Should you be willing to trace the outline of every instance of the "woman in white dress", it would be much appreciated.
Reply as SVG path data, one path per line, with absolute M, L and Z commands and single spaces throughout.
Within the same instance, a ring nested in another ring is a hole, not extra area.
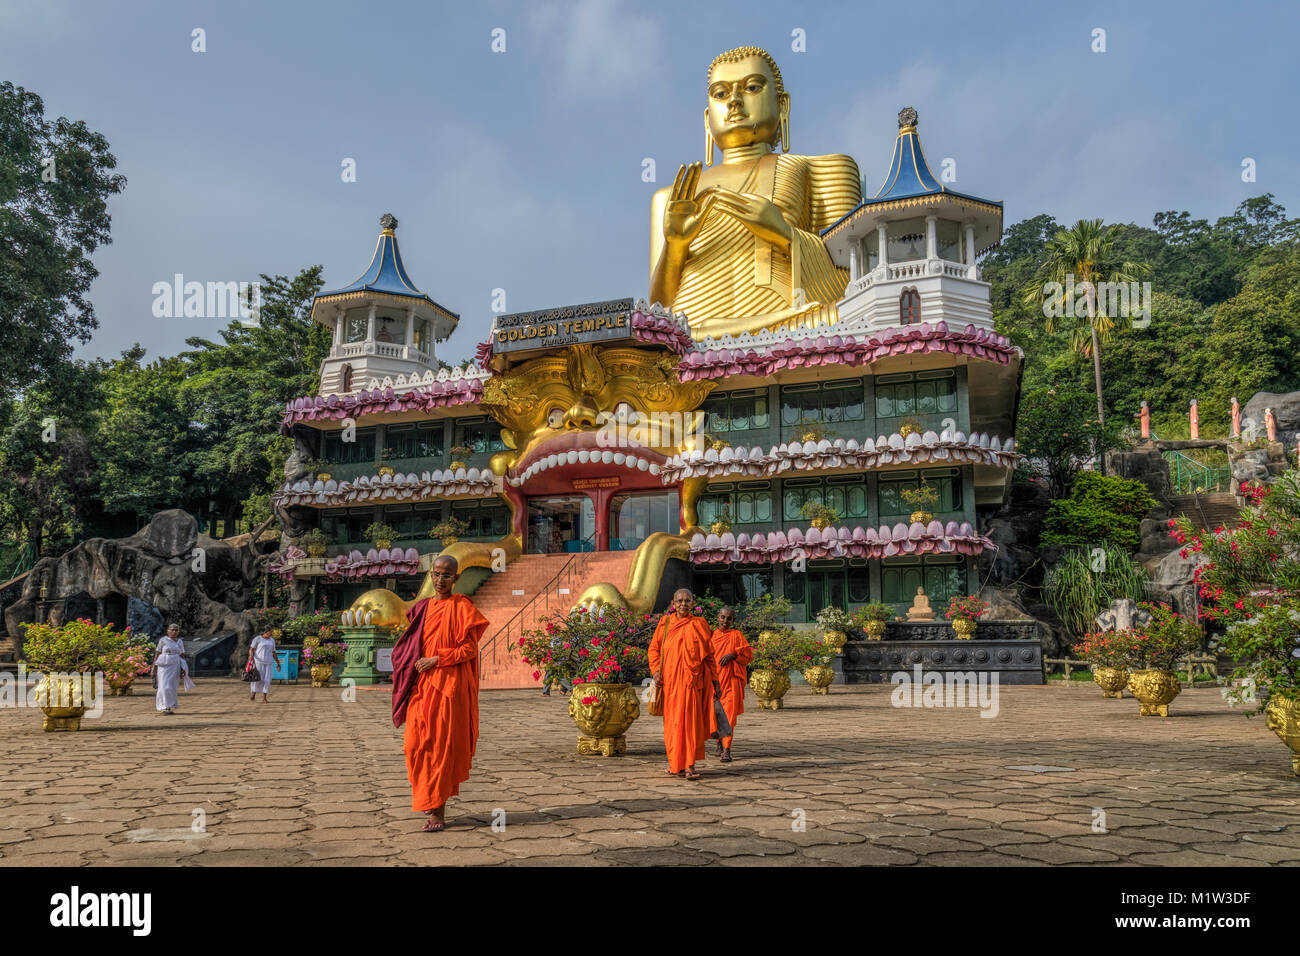
M 259 671 L 259 680 L 249 683 L 250 701 L 255 700 L 256 694 L 260 692 L 263 696 L 263 702 L 269 702 L 269 690 L 276 661 L 276 646 L 272 633 L 272 628 L 268 625 L 259 636 L 255 637 L 250 646 L 249 663 Z
M 159 639 L 156 646 L 154 664 L 157 689 L 156 700 L 157 711 L 162 714 L 174 714 L 178 699 L 178 685 L 182 680 L 187 691 L 195 686 L 189 677 L 188 670 L 183 655 L 183 645 L 179 639 L 180 628 L 174 624 L 168 627 L 166 635 Z

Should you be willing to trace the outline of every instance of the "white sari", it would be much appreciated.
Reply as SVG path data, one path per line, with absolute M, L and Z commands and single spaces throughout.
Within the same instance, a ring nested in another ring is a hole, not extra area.
M 254 638 L 250 646 L 250 657 L 254 667 L 259 671 L 260 679 L 249 683 L 250 694 L 263 693 L 268 694 L 276 661 L 276 645 L 274 639 L 260 636 Z
M 195 685 L 189 678 L 188 669 L 183 657 L 183 644 L 164 635 L 158 640 L 155 650 L 155 662 L 157 682 L 156 710 L 174 709 L 178 702 L 178 679 L 184 681 L 184 690 L 192 689 Z

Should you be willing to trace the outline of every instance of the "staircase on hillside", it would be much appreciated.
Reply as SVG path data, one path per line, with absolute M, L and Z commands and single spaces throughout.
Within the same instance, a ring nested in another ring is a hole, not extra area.
M 1170 500 L 1174 515 L 1185 514 L 1193 525 L 1202 530 L 1212 531 L 1218 527 L 1230 527 L 1235 525 L 1241 510 L 1235 495 L 1229 492 L 1204 493 L 1172 496 Z
M 538 686 L 532 675 L 538 666 L 523 662 L 517 651 L 517 641 L 524 632 L 534 627 L 539 619 L 559 611 L 567 611 L 589 585 L 606 580 L 622 589 L 635 551 L 617 551 L 546 555 L 524 555 L 509 564 L 505 571 L 493 575 L 482 583 L 473 596 L 474 603 L 491 623 L 480 645 L 480 685 L 482 689 L 530 688 Z

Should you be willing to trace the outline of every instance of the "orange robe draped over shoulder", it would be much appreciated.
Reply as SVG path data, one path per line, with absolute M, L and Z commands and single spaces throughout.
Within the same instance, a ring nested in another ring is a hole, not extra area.
M 714 631 L 711 640 L 713 652 L 716 660 L 720 661 L 726 654 L 735 653 L 737 659 L 726 665 L 719 665 L 722 704 L 728 719 L 734 730 L 738 716 L 744 712 L 744 698 L 747 679 L 747 665 L 753 661 L 753 650 L 742 632 L 736 629 Z M 716 719 L 711 711 L 710 734 L 717 731 Z M 722 745 L 729 749 L 733 738 L 729 736 L 722 738 Z
M 478 641 L 489 622 L 465 595 L 454 595 L 442 600 L 429 599 L 424 609 L 419 657 L 440 657 L 437 665 L 416 676 L 405 715 L 404 748 L 412 795 L 412 810 L 423 813 L 444 805 L 449 797 L 459 793 L 459 785 L 468 779 L 478 737 Z
M 670 613 L 661 618 L 647 654 L 651 673 L 662 673 L 664 704 L 664 733 L 669 769 L 674 773 L 685 769 L 705 757 L 705 741 L 711 733 L 713 684 L 719 677 L 710 639 L 710 631 L 703 618 L 693 616 L 681 617 Z

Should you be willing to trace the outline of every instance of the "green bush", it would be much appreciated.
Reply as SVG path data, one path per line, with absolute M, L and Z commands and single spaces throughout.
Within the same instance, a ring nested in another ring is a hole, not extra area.
M 1140 524 L 1146 514 L 1157 504 L 1142 482 L 1116 477 L 1108 477 L 1092 471 L 1083 471 L 1076 476 L 1069 498 L 1052 501 L 1045 520 L 1045 530 L 1040 541 L 1045 544 L 1099 546 L 1116 545 L 1131 553 L 1138 549 L 1140 542 Z

